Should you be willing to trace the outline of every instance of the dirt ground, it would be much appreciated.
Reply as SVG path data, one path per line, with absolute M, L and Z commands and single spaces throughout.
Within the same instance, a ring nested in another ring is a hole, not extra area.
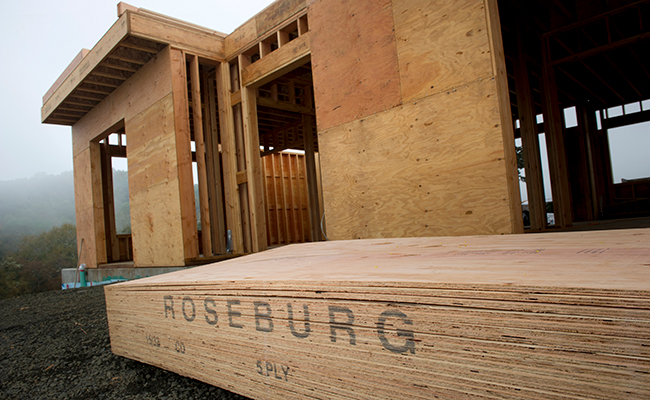
M 201 382 L 145 364 L 114 355 L 111 351 L 105 308 L 103 287 L 48 292 L 0 300 L 0 399 L 219 399 L 246 400 L 246 398 Z

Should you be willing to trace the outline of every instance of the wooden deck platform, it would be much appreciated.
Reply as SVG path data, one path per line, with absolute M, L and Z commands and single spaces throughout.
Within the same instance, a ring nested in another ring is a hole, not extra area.
M 113 352 L 216 385 L 253 398 L 385 399 L 593 399 L 650 398 L 650 229 L 492 236 L 357 240 L 298 244 L 174 273 L 108 286 L 105 291 Z

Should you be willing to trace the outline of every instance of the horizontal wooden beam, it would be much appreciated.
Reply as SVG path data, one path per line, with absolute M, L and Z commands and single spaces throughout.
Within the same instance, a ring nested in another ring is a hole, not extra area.
M 238 185 L 248 182 L 247 173 L 247 172 L 248 171 L 244 170 L 236 173 L 236 180 Z
M 231 94 L 231 105 L 233 106 L 237 104 L 241 103 L 241 91 L 239 90 Z
M 257 97 L 257 105 L 260 106 L 272 108 L 287 111 L 310 115 L 315 115 L 314 109 L 302 106 L 292 103 L 284 101 L 279 101 L 264 97 Z
M 276 50 L 265 57 L 242 69 L 242 80 L 243 86 L 247 86 L 258 87 L 283 75 L 289 71 L 305 64 L 310 61 L 310 55 L 311 51 L 310 44 L 310 33 L 308 32 L 303 35 L 295 39 Z
M 574 62 L 612 50 L 627 46 L 650 38 L 650 31 L 645 33 L 604 45 L 588 50 L 583 51 L 551 62 L 548 65 L 553 66 L 569 62 Z

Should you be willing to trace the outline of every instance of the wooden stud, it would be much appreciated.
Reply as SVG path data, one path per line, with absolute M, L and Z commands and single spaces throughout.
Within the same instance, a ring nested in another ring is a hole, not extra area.
M 239 188 L 236 179 L 236 175 L 238 170 L 234 121 L 233 108 L 231 104 L 231 77 L 230 64 L 227 62 L 222 62 L 217 68 L 217 85 L 220 131 L 222 150 L 224 185 L 225 211 L 228 230 L 231 230 L 232 244 L 232 252 L 236 254 L 240 254 L 244 253 L 244 245 L 242 229 L 241 209 Z
M 505 164 L 508 193 L 508 203 L 510 211 L 510 217 L 511 233 L 523 233 L 523 218 L 520 205 L 521 201 L 518 178 L 516 151 L 514 143 L 514 133 L 509 95 L 507 71 L 505 63 L 505 55 L 501 33 L 501 24 L 499 16 L 497 0 L 487 0 L 485 9 L 491 53 L 492 73 L 497 84 L 499 112 L 501 121 L 502 141 L 505 159 Z
M 114 192 L 113 184 L 112 159 L 109 153 L 109 147 L 108 138 L 105 138 L 102 144 L 100 142 L 101 166 L 101 176 L 103 204 L 104 224 L 104 232 L 106 244 L 107 258 L 107 262 L 115 262 L 119 261 L 119 244 L 117 240 L 116 224 L 115 219 Z
M 191 55 L 186 55 L 190 63 L 190 83 L 193 105 L 192 109 L 195 145 L 196 145 L 196 153 L 199 193 L 200 214 L 201 222 L 203 253 L 205 257 L 212 255 L 212 233 L 209 202 L 208 199 L 208 185 L 205 156 L 206 154 L 203 127 L 203 120 L 201 98 L 199 65 L 197 56 Z
M 289 33 L 281 30 L 280 30 L 278 31 L 277 32 L 277 37 L 278 47 L 280 48 L 286 44 L 289 43 Z
M 536 119 L 534 101 L 532 97 L 532 89 L 530 83 L 528 66 L 526 60 L 526 50 L 523 43 L 522 21 L 517 21 L 518 53 L 514 63 L 515 67 L 515 78 L 522 144 L 525 164 L 526 185 L 528 196 L 530 223 L 531 229 L 539 231 L 546 228 L 547 223 L 543 182 L 540 153 L 538 129 Z
M 90 167 L 92 194 L 92 223 L 94 227 L 94 236 L 96 259 L 96 266 L 107 262 L 108 258 L 106 240 L 106 232 L 104 214 L 104 208 L 102 180 L 102 165 L 100 144 L 97 141 L 89 143 L 90 151 Z
M 259 43 L 259 50 L 260 58 L 262 58 L 266 56 L 271 53 L 271 44 L 267 42 L 262 41 L 260 42 Z
M 206 146 L 206 156 L 208 161 L 209 183 L 208 188 L 210 196 L 210 214 L 213 218 L 212 228 L 213 248 L 216 254 L 226 254 L 226 231 L 223 202 L 223 189 L 221 162 L 221 156 L 219 150 L 219 140 L 217 121 L 217 107 L 215 95 L 216 91 L 214 73 L 212 74 L 206 74 L 204 81 L 204 92 L 207 115 L 206 114 L 206 121 L 209 128 L 205 136 Z
M 248 176 L 248 189 L 251 238 L 252 251 L 255 252 L 261 251 L 266 249 L 266 231 L 265 210 L 262 184 L 261 177 L 261 160 L 259 138 L 257 123 L 256 96 L 256 89 L 242 85 L 242 100 L 241 107 L 243 127 L 244 145 L 244 149 L 246 157 L 246 168 Z M 243 69 L 249 65 L 250 60 L 243 55 L 239 55 L 239 60 L 240 76 Z
M 564 117 L 559 102 L 554 67 L 548 65 L 546 57 L 548 42 L 543 40 L 544 68 L 542 78 L 542 89 L 544 122 L 553 199 L 553 207 L 556 227 L 563 227 L 572 226 L 573 220 L 571 206 L 570 190 L 567 173 L 566 155 L 563 140 L 563 123 Z
M 308 196 L 309 200 L 308 205 L 310 225 L 311 241 L 320 241 L 320 220 L 318 194 L 318 187 L 315 162 L 313 128 L 313 120 L 311 116 L 307 115 L 302 115 L 302 126 L 304 138 L 304 142 L 306 169 L 306 174 L 308 190 Z
M 184 52 L 175 49 L 171 49 L 172 86 L 174 103 L 174 118 L 176 138 L 177 165 L 180 194 L 181 214 L 183 234 L 183 246 L 186 260 L 196 258 L 199 254 L 194 189 L 193 185 L 192 162 L 188 102 L 187 94 L 186 59 Z
M 240 187 L 239 192 L 239 201 L 241 205 L 240 212 L 240 218 L 242 222 L 242 229 L 245 252 L 249 253 L 252 252 L 251 242 L 252 243 L 250 227 L 250 222 L 248 186 L 248 178 L 246 168 L 243 133 L 242 108 L 240 103 L 233 107 L 234 125 L 234 130 L 236 146 L 237 164 L 238 172 L 236 173 L 237 183 Z
M 298 29 L 298 33 L 300 37 L 302 35 L 309 31 L 308 26 L 308 24 L 307 15 L 306 15 L 299 17 L 297 21 Z

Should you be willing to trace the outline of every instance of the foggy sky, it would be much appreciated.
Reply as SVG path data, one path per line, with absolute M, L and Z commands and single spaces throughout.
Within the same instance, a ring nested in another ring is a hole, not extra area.
M 41 110 L 43 96 L 82 48 L 91 49 L 109 29 L 117 19 L 117 0 L 82 0 L 36 1 L 3 1 L 0 16 L 0 54 L 3 61 L 0 71 L 0 180 L 9 180 L 30 177 L 39 172 L 58 174 L 72 169 L 71 127 L 41 124 Z M 131 0 L 126 2 L 133 5 L 226 33 L 230 33 L 268 5 L 272 0 Z

